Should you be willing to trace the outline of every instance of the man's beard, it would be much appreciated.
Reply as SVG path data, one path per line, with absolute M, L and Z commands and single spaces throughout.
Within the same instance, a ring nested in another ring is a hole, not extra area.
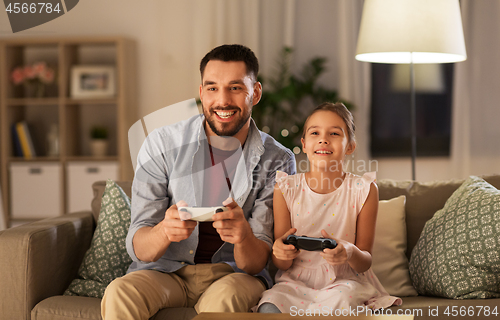
M 219 136 L 233 136 L 237 134 L 243 127 L 251 116 L 251 110 L 245 114 L 241 114 L 240 118 L 236 120 L 238 122 L 224 123 L 218 123 L 223 125 L 221 129 L 217 128 L 215 121 L 204 109 L 203 111 L 207 122 L 209 126 L 214 133 Z M 238 108 L 231 108 L 226 109 L 229 110 L 237 110 L 242 111 Z M 212 116 L 217 117 L 214 111 Z M 220 111 L 224 111 L 225 109 L 217 109 Z

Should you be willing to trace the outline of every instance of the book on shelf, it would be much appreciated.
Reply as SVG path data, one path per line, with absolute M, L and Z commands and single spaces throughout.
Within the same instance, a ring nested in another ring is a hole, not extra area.
M 34 146 L 33 141 L 28 125 L 25 121 L 21 121 L 16 124 L 17 138 L 18 136 L 20 144 L 22 152 L 22 153 L 25 159 L 31 159 L 35 157 L 36 157 L 36 152 Z
M 15 157 L 24 157 L 24 156 L 20 140 L 17 130 L 16 125 L 18 124 L 13 124 L 11 128 L 13 149 L 13 153 Z

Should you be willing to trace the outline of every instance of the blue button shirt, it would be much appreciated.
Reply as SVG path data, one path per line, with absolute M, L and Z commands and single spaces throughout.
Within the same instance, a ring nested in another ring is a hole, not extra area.
M 208 145 L 204 127 L 204 115 L 196 115 L 190 119 L 156 129 L 148 135 L 138 154 L 136 171 L 132 187 L 131 216 L 131 223 L 126 241 L 127 250 L 133 261 L 127 272 L 146 269 L 153 269 L 165 272 L 173 272 L 186 265 L 192 265 L 198 243 L 198 225 L 188 239 L 178 242 L 172 242 L 165 253 L 158 261 L 146 263 L 139 260 L 134 252 L 132 240 L 138 229 L 148 226 L 153 227 L 163 220 L 167 209 L 182 199 L 190 206 L 200 206 L 203 196 L 203 156 Z M 272 203 L 276 171 L 283 171 L 291 175 L 296 173 L 295 157 L 291 151 L 280 144 L 270 136 L 258 130 L 252 119 L 249 132 L 242 151 L 242 157 L 238 163 L 232 185 L 233 198 L 243 210 L 255 236 L 268 244 L 272 249 L 273 239 L 273 224 Z M 230 264 L 236 272 L 244 272 L 237 268 L 234 258 L 234 245 L 226 241 L 212 257 L 212 263 L 224 262 Z M 265 269 L 257 275 L 264 276 L 271 286 L 269 274 Z

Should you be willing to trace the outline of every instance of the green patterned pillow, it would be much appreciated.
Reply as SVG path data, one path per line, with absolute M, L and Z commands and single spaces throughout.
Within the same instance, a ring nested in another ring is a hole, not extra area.
M 96 229 L 90 246 L 79 269 L 77 278 L 73 280 L 63 295 L 75 295 L 102 298 L 107 285 L 116 278 L 124 275 L 132 261 L 126 250 L 125 241 L 130 223 L 130 199 L 120 187 L 113 180 L 108 180 L 102 198 L 101 208 Z
M 415 247 L 412 252 L 409 269 L 412 281 L 419 294 L 438 296 L 456 299 L 495 298 L 500 298 L 500 192 L 481 178 L 470 176 L 452 195 L 447 201 L 443 209 L 439 210 L 426 224 Z

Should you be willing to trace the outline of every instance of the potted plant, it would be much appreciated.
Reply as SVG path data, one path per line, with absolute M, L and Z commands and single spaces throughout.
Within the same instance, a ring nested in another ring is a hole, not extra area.
M 91 138 L 90 147 L 92 156 L 97 157 L 102 157 L 107 155 L 108 145 L 108 131 L 106 127 L 100 126 L 94 126 L 91 130 Z

